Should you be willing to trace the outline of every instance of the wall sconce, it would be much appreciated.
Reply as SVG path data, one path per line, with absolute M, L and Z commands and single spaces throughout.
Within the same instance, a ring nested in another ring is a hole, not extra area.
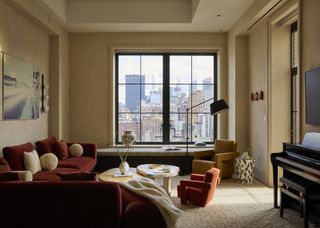
M 41 79 L 42 83 L 41 81 L 41 110 L 40 108 L 41 112 L 42 113 L 46 113 L 49 109 L 48 103 L 49 97 L 49 96 L 45 94 L 45 92 L 48 88 L 49 90 L 49 86 L 45 86 L 44 79 L 44 74 L 42 74 Z

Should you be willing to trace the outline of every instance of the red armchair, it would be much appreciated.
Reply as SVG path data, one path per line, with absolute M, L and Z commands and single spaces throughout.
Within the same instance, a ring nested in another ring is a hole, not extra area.
M 205 175 L 199 174 L 191 174 L 191 180 L 181 180 L 179 185 L 177 189 L 178 195 L 181 199 L 181 204 L 185 204 L 189 201 L 199 206 L 205 207 L 213 198 L 217 184 L 220 182 L 219 173 L 220 175 L 220 170 L 216 168 L 212 168 L 207 171 Z

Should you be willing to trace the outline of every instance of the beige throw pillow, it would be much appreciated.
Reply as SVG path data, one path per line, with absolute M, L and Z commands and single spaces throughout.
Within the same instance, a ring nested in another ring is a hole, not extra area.
M 36 150 L 34 150 L 30 152 L 24 152 L 23 158 L 25 169 L 31 171 L 32 174 L 34 174 L 40 171 L 41 171 L 41 167 L 40 160 L 38 154 Z
M 70 156 L 75 157 L 80 157 L 83 153 L 83 147 L 79 144 L 72 144 L 69 148 L 69 152 Z
M 33 179 L 33 177 L 31 171 L 27 170 L 20 170 L 16 171 L 12 171 L 10 172 L 17 173 L 19 175 L 21 180 L 24 181 L 32 181 Z
M 43 154 L 40 158 L 40 161 L 42 169 L 42 170 L 49 171 L 53 170 L 53 169 L 57 168 L 58 163 L 58 159 L 56 155 L 52 153 L 45 153 L 47 154 Z

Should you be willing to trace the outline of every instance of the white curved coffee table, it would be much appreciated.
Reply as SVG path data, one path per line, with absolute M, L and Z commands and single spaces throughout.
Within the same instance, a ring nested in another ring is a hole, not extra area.
M 116 173 L 120 173 L 120 172 L 119 168 L 113 168 L 105 171 L 98 176 L 99 180 L 104 181 L 122 182 L 126 182 L 132 179 L 142 178 L 141 177 L 141 176 L 137 174 L 136 169 L 137 168 L 130 168 L 129 171 L 132 174 L 129 176 L 121 176 L 115 177 L 114 174 Z
M 178 175 L 180 170 L 179 167 L 170 165 L 158 164 L 142 164 L 144 165 L 139 165 L 137 168 L 137 173 L 139 174 L 153 179 L 158 178 L 163 178 L 163 187 L 170 196 L 171 190 L 172 177 L 173 177 Z

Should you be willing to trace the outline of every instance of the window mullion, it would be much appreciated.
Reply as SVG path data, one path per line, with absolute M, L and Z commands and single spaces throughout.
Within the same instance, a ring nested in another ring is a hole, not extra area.
M 170 74 L 170 58 L 169 54 L 164 54 L 163 57 L 163 142 L 165 143 L 169 143 L 170 141 Z

